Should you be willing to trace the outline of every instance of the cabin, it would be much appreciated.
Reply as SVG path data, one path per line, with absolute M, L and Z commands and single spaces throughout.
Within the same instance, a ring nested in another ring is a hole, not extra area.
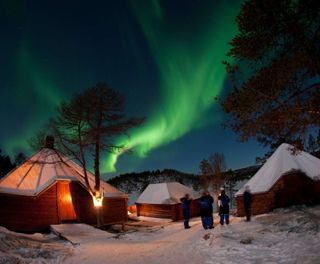
M 284 143 L 278 148 L 254 176 L 235 194 L 237 203 L 237 216 L 245 216 L 243 200 L 243 194 L 247 185 L 250 189 L 252 196 L 251 210 L 252 216 L 269 212 L 276 208 L 280 208 L 298 204 L 312 205 L 320 203 L 320 160 L 310 154 L 303 151 L 293 152 L 293 146 Z
M 0 180 L 0 225 L 5 227 L 13 231 L 26 232 L 47 232 L 52 224 L 71 223 L 86 223 L 92 225 L 97 225 L 97 211 L 94 205 L 92 197 L 86 187 L 83 170 L 81 166 L 69 159 L 53 148 L 53 144 L 47 142 L 46 146 Z M 102 180 L 101 181 L 101 192 L 104 197 L 100 211 L 100 217 L 102 225 L 109 225 L 117 223 L 123 224 L 128 220 L 127 211 L 128 196 Z M 94 176 L 88 171 L 88 175 L 90 186 L 94 186 Z
M 200 197 L 200 195 L 192 189 L 188 187 L 177 182 L 169 182 L 165 183 L 149 184 L 147 187 L 138 198 L 136 202 L 137 216 L 143 216 L 159 218 L 167 218 L 171 219 L 175 221 L 183 219 L 183 215 L 181 203 L 180 198 L 184 197 L 187 192 L 193 200 L 190 205 L 190 217 L 195 217 L 200 215 L 200 210 L 198 201 Z

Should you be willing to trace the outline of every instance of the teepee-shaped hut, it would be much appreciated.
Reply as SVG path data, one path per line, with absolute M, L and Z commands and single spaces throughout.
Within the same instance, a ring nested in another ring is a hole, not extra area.
M 293 154 L 293 146 L 283 143 L 278 148 L 254 176 L 236 193 L 237 207 L 237 212 L 238 216 L 244 216 L 243 195 L 246 186 L 248 186 L 252 194 L 252 200 L 251 209 L 253 215 L 265 213 L 270 211 L 275 208 L 284 207 L 297 204 L 315 204 L 320 203 L 320 159 L 317 158 L 303 151 L 299 151 Z
M 47 142 L 46 147 L 42 149 L 0 180 L 0 225 L 12 230 L 29 232 L 42 231 L 47 230 L 51 224 L 57 224 L 67 222 L 81 222 L 91 224 L 96 224 L 96 211 L 94 207 L 93 200 L 86 187 L 82 167 L 64 156 L 56 150 Z M 101 212 L 101 217 L 103 224 L 124 223 L 127 219 L 127 195 L 121 192 L 107 183 L 101 180 L 101 188 L 104 197 Z M 88 171 L 89 182 L 94 186 L 94 176 Z
M 162 218 L 167 218 L 171 219 L 175 221 L 183 218 L 182 208 L 180 200 L 187 192 L 193 200 L 190 205 L 190 217 L 199 216 L 199 209 L 198 200 L 201 196 L 191 188 L 188 187 L 177 182 L 169 182 L 167 183 L 149 184 L 147 187 L 138 198 L 136 202 L 138 216 L 144 216 Z

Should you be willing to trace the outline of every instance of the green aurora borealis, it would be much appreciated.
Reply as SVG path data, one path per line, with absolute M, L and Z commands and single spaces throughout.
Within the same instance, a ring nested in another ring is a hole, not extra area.
M 121 90 L 130 101 L 131 106 L 137 103 L 138 114 L 133 112 L 132 115 L 141 116 L 141 111 L 147 120 L 142 126 L 132 130 L 129 137 L 121 137 L 115 142 L 133 150 L 137 162 L 148 160 L 149 153 L 174 142 L 193 132 L 210 126 L 221 119 L 221 113 L 216 109 L 214 97 L 220 94 L 224 87 L 226 75 L 222 62 L 229 48 L 228 43 L 236 33 L 235 17 L 239 10 L 240 2 L 236 0 L 198 1 L 159 1 L 155 0 L 141 1 L 107 1 L 99 6 L 79 2 L 75 10 L 74 3 L 61 1 L 33 5 L 22 4 L 18 1 L 2 1 L 1 5 L 7 27 L 2 34 L 8 38 L 3 38 L 3 54 L 7 63 L 2 65 L 3 70 L 0 75 L 3 82 L 2 87 L 5 91 L 0 99 L 1 117 L 5 119 L 7 108 L 11 112 L 10 129 L 2 131 L 0 147 L 11 156 L 20 151 L 30 154 L 30 149 L 27 142 L 54 113 L 56 106 L 63 100 L 67 100 L 72 94 L 92 85 L 99 81 L 104 81 Z M 101 163 L 103 173 L 116 171 L 116 163 L 123 153 L 108 154 Z M 113 11 L 106 16 L 108 9 Z M 73 15 L 69 16 L 72 9 Z
M 26 112 L 31 111 L 30 115 L 36 116 L 38 118 L 32 118 L 29 120 L 25 120 L 28 124 L 21 128 L 19 135 L 16 137 L 12 137 L 9 141 L 5 142 L 4 147 L 10 154 L 14 153 L 16 149 L 29 149 L 28 141 L 43 124 L 48 121 L 48 118 L 54 114 L 55 107 L 57 106 L 64 97 L 53 80 L 48 71 L 44 68 L 37 64 L 37 59 L 30 56 L 36 53 L 29 47 L 29 43 L 27 41 L 23 41 L 17 53 L 16 65 L 17 69 L 17 78 L 16 99 L 20 106 L 24 107 Z M 34 113 L 32 108 L 36 108 L 35 109 L 42 112 Z M 32 89 L 25 89 L 26 86 L 30 87 Z M 21 125 L 23 125 L 23 121 L 21 121 Z
M 232 19 L 237 14 L 237 9 L 226 2 L 215 6 L 217 12 L 206 12 L 208 17 L 198 16 L 197 26 L 186 30 L 181 24 L 173 25 L 158 1 L 146 1 L 144 6 L 133 6 L 134 12 L 143 31 L 159 71 L 161 95 L 158 102 L 156 102 L 144 125 L 131 133 L 130 138 L 119 139 L 118 143 L 130 149 L 134 148 L 139 157 L 144 158 L 149 151 L 162 145 L 170 143 L 194 129 L 198 128 L 218 119 L 218 116 L 213 116 L 208 119 L 207 111 L 213 107 L 214 102 L 213 98 L 219 94 L 223 88 L 225 73 L 222 62 L 228 49 L 228 42 L 236 32 L 236 28 Z M 103 173 L 114 171 L 119 154 L 111 154 L 104 162 Z

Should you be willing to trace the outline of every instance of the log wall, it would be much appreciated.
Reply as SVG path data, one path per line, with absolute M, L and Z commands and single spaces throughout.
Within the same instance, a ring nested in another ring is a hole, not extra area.
M 27 232 L 43 232 L 48 231 L 51 224 L 59 224 L 65 222 L 80 222 L 95 225 L 97 224 L 96 211 L 92 199 L 90 195 L 83 186 L 76 182 L 68 182 L 69 186 L 71 201 L 75 215 L 70 214 L 70 205 L 65 209 L 58 204 L 69 195 L 65 192 L 58 191 L 59 186 L 61 187 L 62 182 L 57 182 L 39 195 L 35 197 L 6 194 L 0 194 L 0 225 L 14 231 Z M 116 223 L 124 223 L 128 220 L 127 211 L 127 197 L 116 197 L 114 198 L 104 198 L 101 212 L 102 222 L 105 226 Z M 63 193 L 63 198 L 56 195 Z
M 300 172 L 297 172 L 284 175 L 278 180 L 268 192 L 262 193 L 253 194 L 252 197 L 251 211 L 253 215 L 261 214 L 269 212 L 276 208 L 280 208 L 289 206 L 294 205 L 302 204 L 309 205 L 320 204 L 320 181 L 314 181 L 310 178 Z M 243 196 L 236 196 L 237 206 L 237 215 L 241 217 L 245 215 L 243 200 Z
M 93 201 L 91 196 L 84 188 L 84 187 L 77 183 L 72 183 L 70 190 L 71 190 L 72 197 L 74 202 L 74 206 L 79 222 L 95 225 L 97 224 L 97 216 L 96 218 L 97 211 L 94 206 Z M 102 224 L 104 225 L 108 225 L 116 223 L 123 223 L 128 220 L 127 207 L 127 202 L 128 202 L 126 197 L 117 197 L 111 198 L 105 197 L 103 200 L 103 205 L 101 210 Z
M 142 204 L 138 203 L 136 204 L 137 210 L 137 216 L 143 216 L 161 218 L 167 218 L 171 219 L 175 221 L 183 219 L 183 216 L 182 207 L 181 203 L 173 204 Z M 190 205 L 190 217 L 195 217 L 200 215 L 200 212 L 198 200 L 193 200 Z
M 43 193 L 37 197 L 23 196 L 14 195 L 8 194 L 0 194 L 0 225 L 14 231 L 29 232 L 38 232 L 49 231 L 49 224 L 58 224 L 59 220 L 57 206 L 57 199 L 56 194 L 57 190 L 57 186 L 53 185 L 47 190 Z

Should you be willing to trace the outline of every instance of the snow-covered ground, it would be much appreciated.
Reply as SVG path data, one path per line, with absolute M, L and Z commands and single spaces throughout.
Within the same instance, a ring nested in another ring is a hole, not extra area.
M 36 264 L 45 263 L 49 264 L 58 263 L 64 263 L 65 258 L 71 255 L 73 250 L 69 245 L 71 244 L 62 240 L 53 234 L 44 235 L 39 233 L 31 235 L 27 235 L 19 233 L 11 232 L 4 228 L 0 226 L 0 264 L 20 264 L 31 263 Z
M 191 228 L 187 230 L 183 229 L 183 222 L 153 221 L 146 222 L 147 217 L 140 222 L 133 223 L 126 227 L 126 231 L 122 233 L 114 233 L 111 237 L 109 232 L 105 237 L 100 235 L 96 237 L 90 235 L 81 237 L 81 243 L 77 245 L 54 239 L 53 235 L 42 236 L 36 235 L 22 237 L 18 234 L 8 233 L 4 230 L 0 230 L 0 263 L 100 263 L 126 264 L 145 263 L 155 264 L 198 263 L 238 263 L 242 264 L 249 263 L 320 263 L 320 206 L 314 207 L 293 207 L 285 209 L 280 209 L 272 213 L 254 217 L 251 222 L 245 222 L 243 218 L 232 217 L 230 226 L 219 226 L 217 216 L 215 216 L 215 228 L 211 230 L 203 230 L 200 219 L 195 217 L 191 222 Z M 4 236 L 14 236 L 17 240 L 9 245 Z M 10 257 L 17 262 L 6 262 Z

